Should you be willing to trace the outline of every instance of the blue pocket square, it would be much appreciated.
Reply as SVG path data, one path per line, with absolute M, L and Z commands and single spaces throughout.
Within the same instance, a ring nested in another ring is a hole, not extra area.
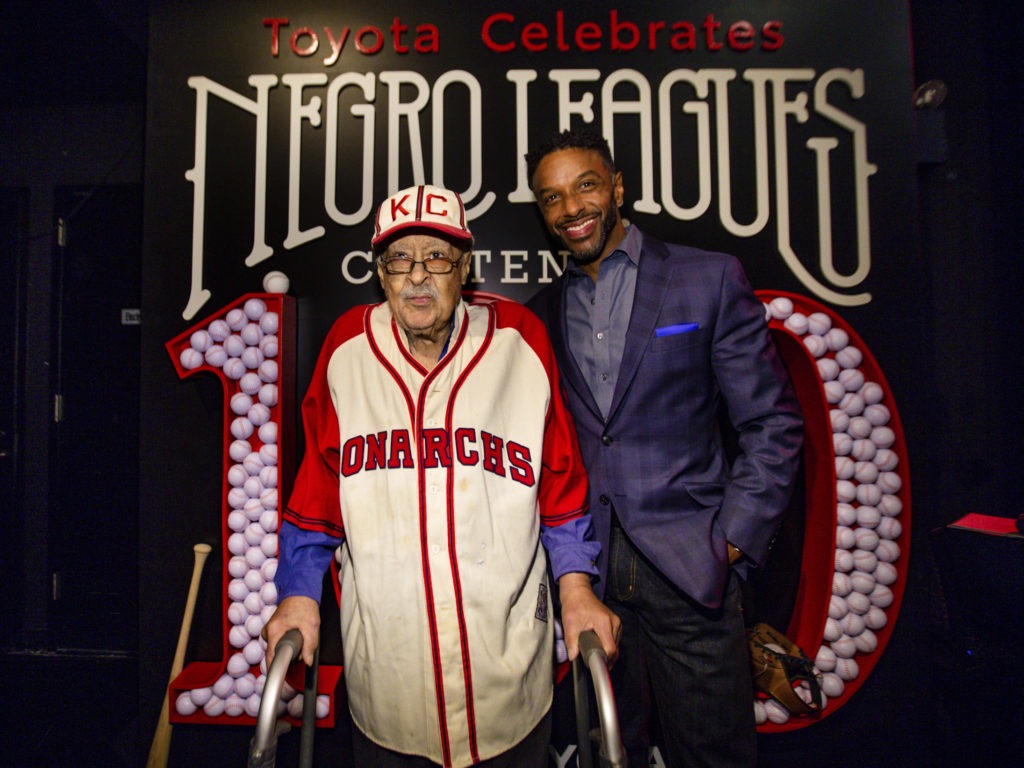
M 680 324 L 670 325 L 655 329 L 655 337 L 661 337 L 682 334 L 699 329 L 699 323 L 694 322 Z

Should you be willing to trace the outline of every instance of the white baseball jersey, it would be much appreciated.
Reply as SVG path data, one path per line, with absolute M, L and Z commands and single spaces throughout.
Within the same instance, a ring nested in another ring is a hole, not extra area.
M 579 517 L 586 509 L 586 480 L 573 426 L 560 394 L 554 356 L 540 320 L 515 302 L 499 301 L 480 305 L 458 304 L 456 325 L 446 354 L 429 373 L 413 358 L 387 304 L 354 308 L 339 319 L 328 335 L 302 408 L 307 450 L 284 518 L 302 528 L 342 535 L 341 621 L 348 702 L 355 724 L 375 742 L 398 752 L 422 755 L 446 766 L 465 766 L 500 754 L 524 738 L 551 706 L 553 685 L 553 638 L 546 560 L 539 538 L 540 524 L 555 526 Z

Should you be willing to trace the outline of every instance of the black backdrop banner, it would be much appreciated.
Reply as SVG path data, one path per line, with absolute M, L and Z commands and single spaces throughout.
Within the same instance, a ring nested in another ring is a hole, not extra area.
M 608 137 L 626 188 L 625 217 L 662 239 L 730 252 L 740 257 L 755 287 L 801 294 L 828 305 L 856 329 L 877 358 L 897 396 L 911 387 L 917 361 L 893 327 L 909 328 L 919 315 L 915 287 L 923 271 L 914 240 L 915 161 L 908 12 L 902 2 L 777 2 L 479 3 L 472 7 L 415 3 L 254 2 L 162 0 L 151 9 L 143 273 L 143 531 L 142 542 L 143 679 L 163 680 L 177 622 L 173 610 L 194 540 L 220 541 L 223 449 L 221 391 L 214 380 L 181 382 L 162 345 L 246 293 L 259 292 L 268 271 L 285 272 L 297 305 L 297 392 L 303 392 L 321 341 L 334 318 L 352 305 L 382 298 L 368 254 L 374 208 L 387 194 L 415 183 L 436 183 L 461 192 L 477 242 L 469 288 L 524 300 L 557 276 L 565 260 L 545 234 L 527 187 L 522 156 L 531 145 L 566 127 L 590 126 Z M 211 586 L 196 627 L 191 656 L 219 658 L 223 625 L 219 588 Z

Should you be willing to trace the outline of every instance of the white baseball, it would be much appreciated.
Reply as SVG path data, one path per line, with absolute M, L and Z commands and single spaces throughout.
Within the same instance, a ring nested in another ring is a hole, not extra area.
M 849 527 L 841 525 L 837 527 L 835 541 L 836 546 L 843 549 L 850 549 L 856 544 L 856 536 L 853 530 Z
M 883 493 L 892 494 L 898 493 L 902 487 L 902 480 L 898 473 L 891 471 L 885 471 L 880 474 L 878 481 L 879 487 Z
M 264 607 L 265 607 L 259 594 L 260 593 L 249 593 L 246 597 L 243 603 L 250 614 L 261 614 Z
M 263 538 L 260 544 L 260 548 L 267 558 L 276 557 L 278 548 L 278 537 L 276 533 L 267 533 Z
M 815 667 L 822 672 L 831 672 L 835 669 L 836 661 L 836 655 L 829 646 L 822 645 L 819 649 L 815 659 Z
M 872 440 L 878 448 L 890 448 L 895 442 L 895 434 L 891 428 L 886 426 L 879 426 L 872 429 L 870 435 Z
M 276 510 L 278 506 L 278 490 L 272 487 L 264 490 L 260 495 L 259 499 L 261 504 L 265 510 Z
M 229 357 L 222 346 L 218 344 L 213 344 L 204 353 L 205 362 L 209 365 L 215 368 L 221 368 Z
M 891 414 L 889 410 L 886 406 L 879 403 L 876 403 L 865 406 L 864 415 L 873 426 L 883 426 L 889 423 L 891 418 Z
M 260 592 L 261 598 L 266 606 L 273 606 L 277 604 L 278 596 L 276 585 L 272 581 L 264 584 Z
M 266 466 L 260 471 L 259 478 L 261 483 L 265 489 L 272 489 L 277 487 L 277 468 L 273 466 Z
M 226 669 L 229 676 L 236 680 L 248 672 L 249 666 L 244 657 L 241 653 L 233 653 L 227 663 Z
M 260 527 L 269 533 L 277 531 L 277 513 L 276 509 L 270 509 L 264 508 L 264 510 L 261 514 L 259 520 Z
M 263 382 L 272 383 L 278 381 L 279 370 L 277 362 L 272 359 L 266 359 L 259 367 L 258 372 L 260 377 Z
M 838 620 L 844 617 L 848 611 L 846 599 L 837 595 L 831 595 L 830 600 L 828 613 L 828 617 Z
M 179 359 L 182 367 L 187 370 L 193 370 L 203 365 L 204 361 L 204 355 L 195 349 L 190 348 L 184 348 L 180 354 Z
M 240 439 L 248 439 L 254 433 L 254 426 L 245 416 L 240 416 L 231 421 L 230 431 L 233 437 Z
M 267 558 L 265 554 L 259 546 L 252 546 L 246 551 L 245 556 L 246 561 L 252 569 L 259 569 Z
M 847 391 L 840 399 L 838 403 L 839 408 L 850 416 L 853 417 L 861 415 L 865 407 L 863 399 L 860 395 L 855 392 L 851 392 Z
M 252 547 L 257 547 L 265 533 L 256 521 L 246 527 L 245 533 L 246 542 Z
M 228 549 L 231 554 L 236 555 L 244 555 L 247 545 L 243 533 L 234 533 L 229 536 L 228 543 Z
M 822 381 L 831 381 L 837 378 L 840 368 L 838 364 L 833 358 L 822 357 L 816 361 L 817 370 Z
M 851 658 L 856 655 L 857 649 L 853 639 L 844 635 L 831 643 L 831 647 L 837 658 L 837 665 L 839 659 L 846 659 Z
M 839 622 L 843 632 L 851 637 L 855 637 L 864 631 L 866 625 L 863 616 L 849 611 Z
M 210 686 L 200 688 L 191 690 L 188 693 L 191 700 L 198 707 L 203 707 L 213 696 L 213 692 Z
M 863 374 L 860 370 L 853 368 L 846 368 L 839 373 L 837 378 L 841 382 L 848 392 L 857 392 L 862 388 L 865 383 L 865 378 Z
M 870 595 L 875 586 L 876 580 L 875 576 L 869 573 L 856 570 L 850 573 L 850 579 L 853 590 L 861 593 Z
M 223 347 L 229 358 L 240 358 L 247 346 L 239 334 L 233 334 L 223 341 Z
M 276 573 L 278 561 L 277 558 L 268 558 L 261 567 L 261 573 L 266 581 L 270 582 L 274 580 Z
M 854 440 L 844 431 L 833 433 L 833 450 L 836 455 L 849 455 L 852 451 Z
M 229 455 L 233 461 L 240 463 L 244 458 L 252 452 L 252 445 L 245 439 L 235 439 L 229 446 Z
M 260 426 L 258 435 L 261 442 L 265 444 L 272 444 L 277 443 L 278 433 L 278 424 L 272 421 Z
M 176 697 L 175 702 L 175 709 L 178 714 L 185 717 L 195 714 L 198 708 L 192 700 L 189 692 L 183 692 Z
M 880 561 L 892 563 L 899 559 L 900 553 L 900 548 L 897 542 L 889 539 L 883 539 L 879 541 L 876 553 Z
M 265 510 L 265 508 L 260 500 L 261 494 L 248 498 L 244 506 L 243 510 L 248 520 L 252 522 L 258 522 Z M 256 478 L 251 478 L 251 480 L 256 480 Z
M 880 403 L 884 398 L 884 391 L 881 385 L 875 382 L 866 382 L 864 386 L 861 390 L 861 394 L 869 405 Z
M 246 699 L 250 697 L 255 691 L 255 685 L 256 677 L 250 671 L 246 671 L 242 676 L 236 679 L 235 684 L 235 691 L 241 698 Z
M 783 706 L 773 699 L 769 699 L 765 701 L 765 710 L 769 721 L 776 724 L 785 724 L 790 718 L 790 713 Z
M 257 427 L 270 421 L 271 415 L 270 409 L 262 403 L 255 403 L 250 409 L 247 415 L 250 421 Z
M 827 617 L 823 636 L 826 641 L 833 642 L 841 637 L 843 633 L 843 631 L 839 620 Z
M 784 320 L 784 326 L 793 333 L 799 336 L 804 335 L 808 329 L 808 319 L 803 313 L 795 312 Z
M 849 480 L 853 478 L 855 473 L 855 461 L 848 456 L 837 456 L 835 459 L 835 469 L 837 480 Z
M 841 572 L 839 573 L 834 573 L 833 578 L 832 593 L 836 595 L 847 596 L 853 589 L 850 575 Z
M 845 689 L 845 684 L 841 678 L 835 672 L 826 672 L 823 676 L 820 685 L 823 692 L 831 699 L 840 697 Z
M 874 573 L 874 577 L 877 582 L 887 586 L 890 586 L 896 582 L 898 577 L 898 573 L 895 567 L 891 563 L 883 562 L 879 562 Z
M 859 438 L 855 440 L 851 438 L 852 442 L 852 446 L 850 452 L 854 459 L 860 461 L 872 461 L 877 454 L 877 449 L 874 443 L 870 439 L 864 438 Z
M 848 431 L 850 435 L 856 439 L 859 438 L 863 439 L 872 436 L 873 430 L 869 422 L 861 415 L 851 417 Z M 876 446 L 878 445 L 876 441 Z
M 857 522 L 858 509 L 849 504 L 850 503 L 838 503 L 836 507 L 836 519 L 838 525 L 851 526 Z
M 330 709 L 330 703 L 329 696 L 325 694 L 321 694 L 316 697 L 315 706 L 315 714 L 317 719 L 322 719 L 328 716 Z
M 248 612 L 245 608 L 243 603 L 239 601 L 235 601 L 230 604 L 227 613 L 230 623 L 234 625 L 243 624 L 248 617 Z
M 284 294 L 288 292 L 290 285 L 290 281 L 287 275 L 280 271 L 275 270 L 267 273 L 264 277 L 262 282 L 265 293 L 273 293 Z
M 834 571 L 839 574 L 843 574 L 850 573 L 854 568 L 854 562 L 852 553 L 845 549 L 836 549 L 834 560 Z
M 849 342 L 849 336 L 847 332 L 840 328 L 833 328 L 825 334 L 824 338 L 830 350 L 836 352 L 848 346 Z
M 853 681 L 859 674 L 859 666 L 854 658 L 837 660 L 836 673 L 841 679 L 847 682 Z
M 248 562 L 244 556 L 242 561 L 246 563 L 247 570 L 243 579 L 250 592 L 256 591 L 260 591 L 265 584 L 265 580 L 259 567 L 253 568 L 249 567 Z
M 263 626 L 261 614 L 256 614 L 248 617 L 244 625 L 246 630 L 250 636 L 254 638 L 259 636 Z
M 769 304 L 769 308 L 774 318 L 781 320 L 785 320 L 793 313 L 794 309 L 792 301 L 786 297 L 774 297 Z
M 838 405 L 847 392 L 840 382 L 834 380 L 825 382 L 823 386 L 827 402 L 833 405 Z
M 881 538 L 891 540 L 896 540 L 902 535 L 902 525 L 898 519 L 894 517 L 883 517 L 880 521 L 876 529 Z
M 846 601 L 848 610 L 863 616 L 871 607 L 870 596 L 854 591 L 847 596 Z
M 856 523 L 863 529 L 875 529 L 881 520 L 881 514 L 877 507 L 866 505 L 861 505 L 856 508 Z
M 254 346 L 248 346 L 241 354 L 240 358 L 249 371 L 256 369 L 264 361 L 265 357 L 258 347 Z
M 832 327 L 832 322 L 831 318 L 828 314 L 821 312 L 810 313 L 807 318 L 808 322 L 808 332 L 821 336 L 825 335 Z
M 869 597 L 873 605 L 883 608 L 889 607 L 894 602 L 894 595 L 890 587 L 882 584 L 876 584 Z
M 280 318 L 277 312 L 269 311 L 260 318 L 259 324 L 261 331 L 265 334 L 275 334 L 279 331 Z
M 261 694 L 254 693 L 245 699 L 245 712 L 247 716 L 255 718 L 259 716 L 258 715 L 261 703 Z
M 215 682 L 212 687 L 213 696 L 224 699 L 232 693 L 234 689 L 234 679 L 228 674 L 222 674 Z
M 260 660 L 265 656 L 264 651 L 258 639 L 252 639 L 244 646 L 243 653 L 247 661 L 252 665 L 258 664 Z
M 863 653 L 872 653 L 877 650 L 878 644 L 877 635 L 869 628 L 865 628 L 862 632 L 853 639 L 855 645 L 858 652 Z
M 880 607 L 873 605 L 868 611 L 865 617 L 865 623 L 868 628 L 877 631 L 885 627 L 887 623 L 887 615 L 884 610 Z
M 248 524 L 248 520 L 244 512 L 237 509 L 228 514 L 227 524 L 229 529 L 235 532 L 242 532 Z M 234 576 L 238 576 L 241 574 L 231 574 Z M 230 563 L 229 565 L 229 573 L 230 571 Z
M 276 357 L 279 351 L 279 342 L 278 337 L 274 334 L 268 334 L 263 337 L 259 344 L 259 348 L 266 358 L 271 358 Z
M 880 541 L 879 535 L 873 529 L 864 527 L 865 528 L 858 527 L 855 531 L 855 539 L 857 550 L 868 552 L 874 552 L 879 545 Z
M 218 343 L 221 342 L 229 336 L 231 332 L 231 330 L 224 319 L 215 319 L 208 327 L 208 331 L 213 341 Z
M 208 717 L 214 718 L 223 715 L 225 710 L 225 699 L 214 696 L 204 705 L 203 710 Z
M 863 505 L 872 506 L 877 506 L 880 502 L 882 498 L 882 493 L 876 484 L 862 484 L 857 486 L 855 496 L 858 502 Z
M 870 484 L 874 483 L 879 479 L 880 475 L 877 465 L 869 461 L 857 461 L 854 465 L 854 471 L 853 475 L 857 482 L 863 484 Z M 880 489 L 884 491 L 884 487 L 879 483 Z
M 829 410 L 830 425 L 834 433 L 845 433 L 849 426 L 850 418 L 845 412 L 838 408 L 834 408 Z
M 803 338 L 803 343 L 808 352 L 815 358 L 822 358 L 828 351 L 828 347 L 827 343 L 823 337 L 815 335 L 808 335 Z
M 873 460 L 881 471 L 892 471 L 896 469 L 899 463 L 899 458 L 895 451 L 885 448 L 876 451 Z
M 259 452 L 254 450 L 249 453 L 241 462 L 243 467 L 250 476 L 258 475 L 260 471 L 265 465 Z
M 278 387 L 274 384 L 268 383 L 262 385 L 259 391 L 258 398 L 261 403 L 271 408 L 277 405 L 278 401 Z
M 238 308 L 230 309 L 225 317 L 225 321 L 230 329 L 237 332 L 245 325 L 248 320 L 243 310 Z
M 259 322 L 250 322 L 240 331 L 239 335 L 244 343 L 250 348 L 256 348 L 264 334 Z M 255 351 L 259 352 L 258 347 Z
M 214 340 L 210 333 L 206 330 L 197 330 L 190 335 L 190 347 L 198 352 L 203 353 L 213 345 Z
M 877 556 L 871 551 L 858 549 L 853 551 L 854 570 L 861 571 L 867 573 L 873 573 L 879 562 Z
M 891 494 L 884 494 L 878 506 L 883 515 L 890 517 L 897 517 L 902 511 L 903 507 L 902 502 L 899 497 Z
M 248 371 L 239 379 L 239 388 L 248 395 L 256 395 L 264 384 L 257 371 Z M 264 365 L 265 361 L 259 365 Z
M 849 480 L 838 480 L 836 485 L 837 491 L 837 501 L 849 503 L 857 499 L 857 486 Z
M 858 368 L 863 361 L 863 353 L 857 347 L 851 346 L 847 346 L 835 352 L 835 357 L 840 366 L 847 369 Z

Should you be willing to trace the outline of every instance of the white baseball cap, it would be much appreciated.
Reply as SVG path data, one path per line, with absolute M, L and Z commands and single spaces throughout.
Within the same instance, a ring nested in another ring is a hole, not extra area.
M 473 237 L 466 223 L 466 213 L 461 198 L 456 192 L 432 185 L 419 185 L 404 189 L 387 198 L 379 207 L 374 224 L 374 234 L 370 244 L 375 248 L 381 243 L 402 230 L 415 228 L 438 231 L 459 241 L 472 242 Z

